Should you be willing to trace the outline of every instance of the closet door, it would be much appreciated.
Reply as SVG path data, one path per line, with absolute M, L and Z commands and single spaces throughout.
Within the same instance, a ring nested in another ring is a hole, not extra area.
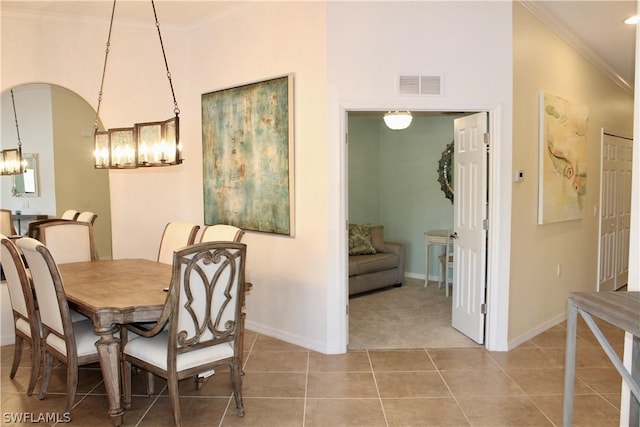
M 601 157 L 602 161 L 601 178 L 599 240 L 598 291 L 616 290 L 627 284 L 628 268 L 631 186 L 632 152 L 632 139 L 609 134 L 603 131 Z

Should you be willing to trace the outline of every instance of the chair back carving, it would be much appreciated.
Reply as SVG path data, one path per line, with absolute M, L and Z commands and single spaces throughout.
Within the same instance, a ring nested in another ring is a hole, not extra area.
M 240 242 L 244 234 L 244 231 L 236 226 L 224 224 L 217 224 L 211 225 L 205 227 L 200 238 L 200 242 L 222 241 L 233 242 Z
M 48 249 L 59 264 L 97 260 L 97 255 L 94 240 L 93 231 L 93 227 L 91 223 L 68 220 L 48 222 L 40 225 L 40 240 Z
M 157 261 L 166 264 L 171 264 L 173 260 L 173 252 L 176 250 L 193 244 L 197 233 L 199 229 L 199 225 L 194 224 L 187 222 L 171 222 L 166 225 L 161 238 Z

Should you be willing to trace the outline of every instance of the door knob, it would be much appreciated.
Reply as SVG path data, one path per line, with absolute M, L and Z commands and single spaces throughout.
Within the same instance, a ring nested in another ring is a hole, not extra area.
M 458 238 L 457 232 L 455 232 L 449 236 L 451 237 L 449 238 L 456 239 Z

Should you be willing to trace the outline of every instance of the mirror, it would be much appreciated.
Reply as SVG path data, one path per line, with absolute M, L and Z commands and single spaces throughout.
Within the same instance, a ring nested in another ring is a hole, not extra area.
M 25 164 L 25 172 L 22 174 L 14 175 L 14 184 L 12 193 L 14 197 L 38 197 L 38 169 L 37 162 L 38 158 L 37 154 L 25 153 L 23 156 L 23 161 Z
M 454 141 L 448 144 L 442 154 L 438 168 L 438 181 L 441 185 L 441 189 L 444 193 L 446 198 L 450 199 L 451 203 L 453 203 L 454 192 L 453 185 L 453 165 Z

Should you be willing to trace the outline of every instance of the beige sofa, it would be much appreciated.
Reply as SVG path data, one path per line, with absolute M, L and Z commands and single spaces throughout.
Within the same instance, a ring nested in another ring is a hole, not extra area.
M 404 279 L 405 253 L 405 245 L 401 243 L 391 242 L 385 242 L 383 236 L 383 229 L 382 226 L 370 227 L 373 242 L 372 243 L 375 253 L 371 253 L 354 255 L 349 255 L 349 296 L 365 292 L 392 286 L 401 286 Z

